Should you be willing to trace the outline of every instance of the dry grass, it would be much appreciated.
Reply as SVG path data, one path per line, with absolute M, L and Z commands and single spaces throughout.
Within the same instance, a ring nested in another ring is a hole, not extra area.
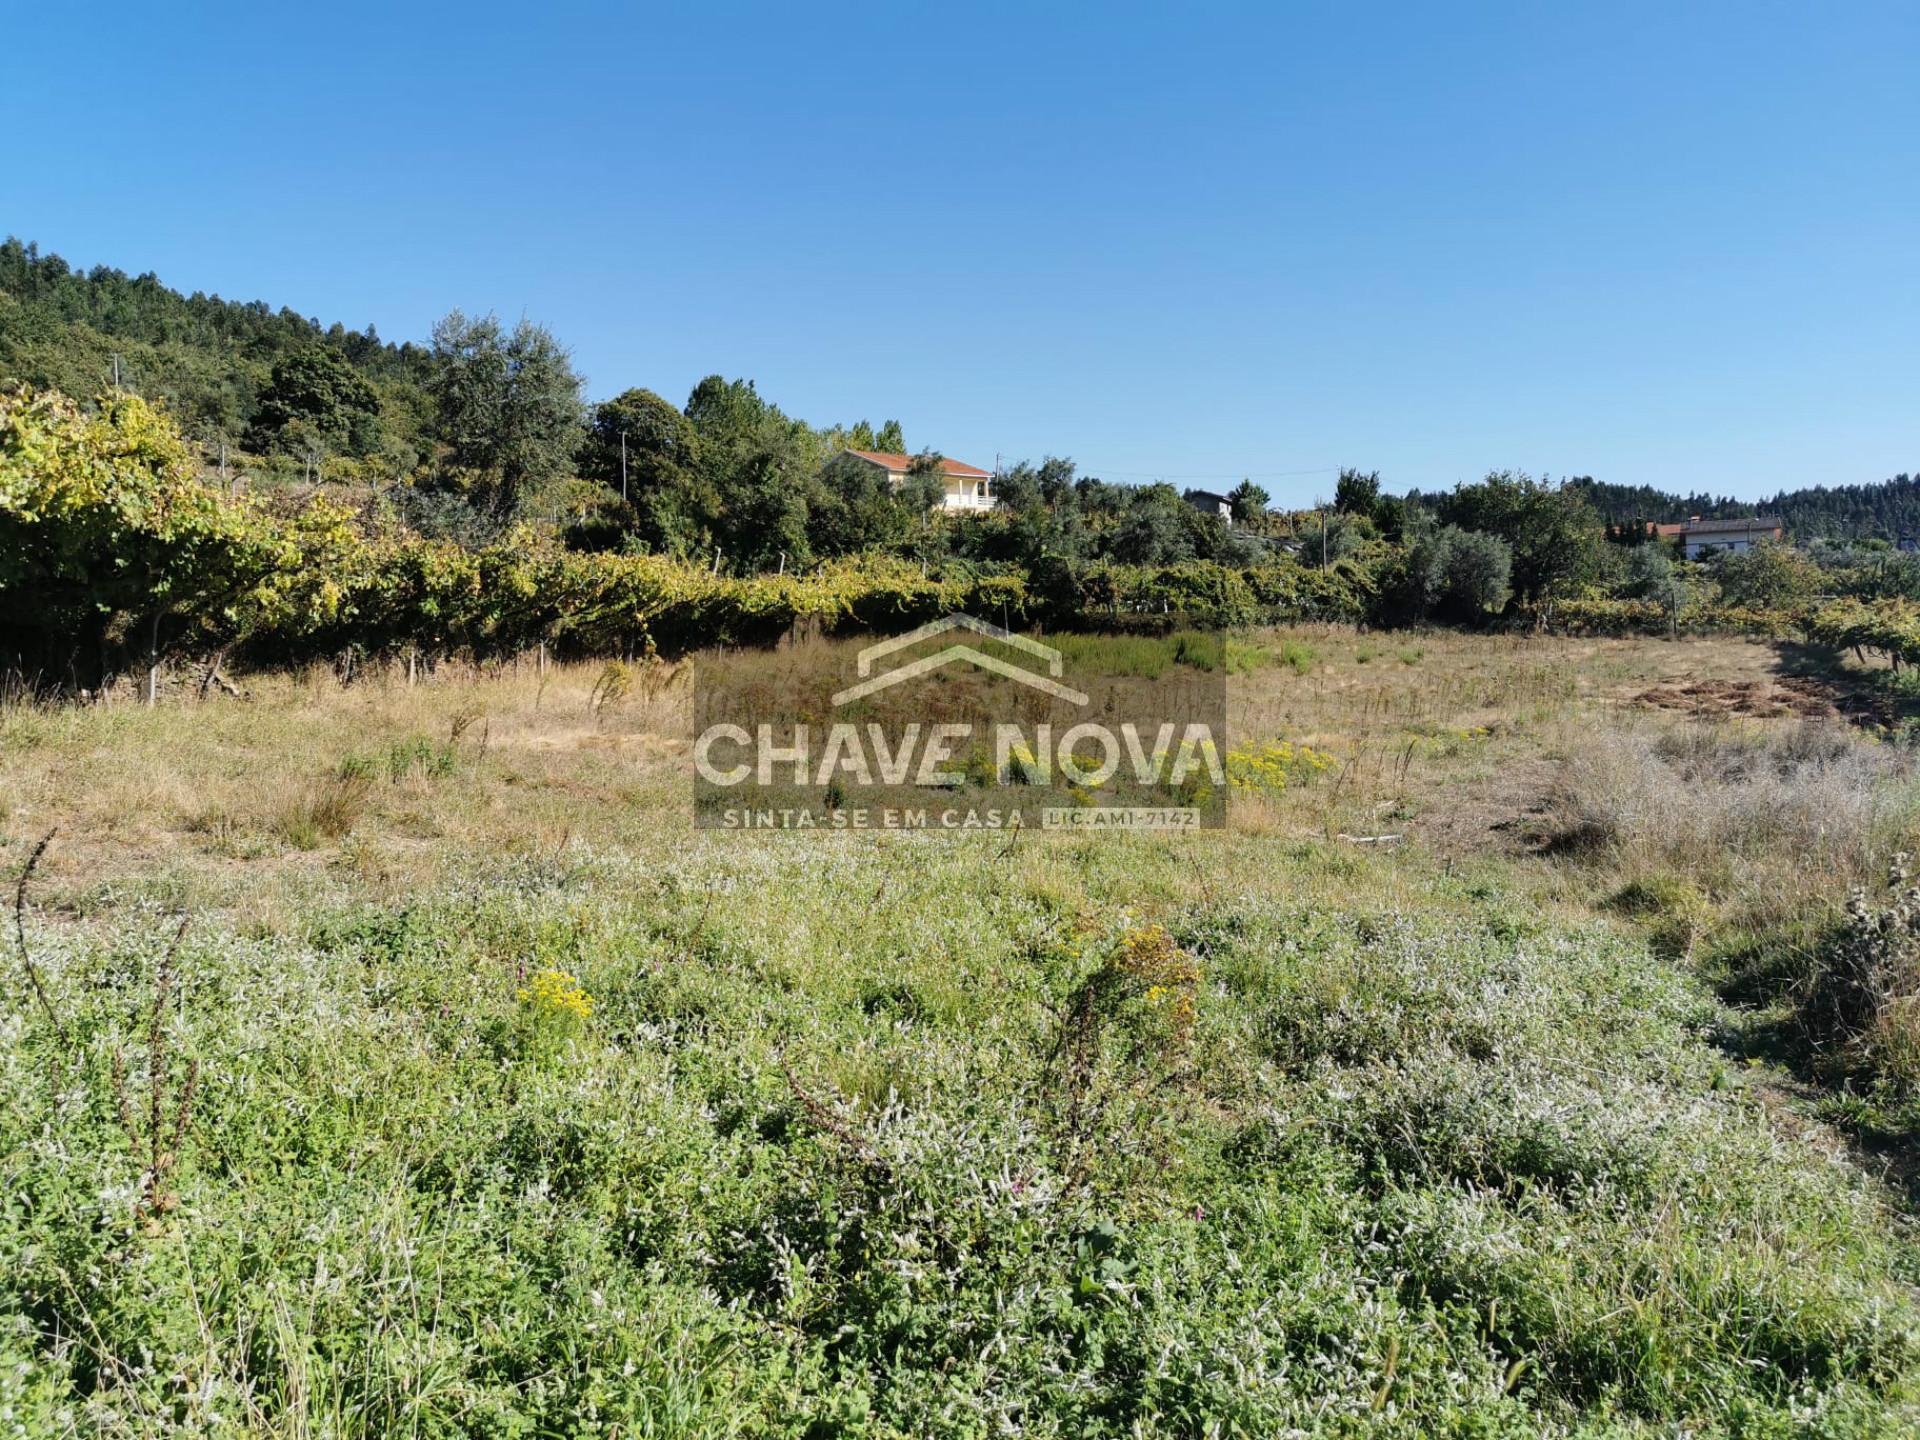
M 453 855 L 476 852 L 551 854 L 561 836 L 613 847 L 634 843 L 678 800 L 684 680 L 664 685 L 639 664 L 628 692 L 612 701 L 595 694 L 605 666 L 524 664 L 487 670 L 450 666 L 410 687 L 403 669 L 363 671 L 346 687 L 328 669 L 249 677 L 246 697 L 102 708 L 11 705 L 0 709 L 0 824 L 12 840 L 59 824 L 68 838 L 54 873 L 85 891 L 125 895 L 166 882 L 187 885 L 197 903 L 251 910 L 273 906 L 275 888 L 306 889 L 340 871 L 401 891 L 434 878 Z
M 1712 931 L 1764 952 L 1794 947 L 1793 967 L 1812 977 L 1826 964 L 1820 939 L 1852 888 L 1877 884 L 1893 856 L 1912 847 L 1920 814 L 1920 780 L 1910 753 L 1830 721 L 1668 723 L 1641 718 L 1593 735 L 1562 764 L 1542 827 L 1550 848 L 1571 863 L 1570 881 L 1616 892 L 1663 936 L 1685 938 L 1671 948 L 1690 955 L 1695 940 Z M 1748 970 L 1757 962 L 1743 957 L 1732 968 Z
M 1773 647 L 1734 638 L 1663 640 L 1437 633 L 1382 637 L 1328 626 L 1289 630 L 1266 641 L 1276 658 L 1291 647 L 1310 646 L 1315 658 L 1305 670 L 1277 662 L 1236 683 L 1231 726 L 1236 738 L 1291 740 L 1333 753 L 1341 763 L 1337 777 L 1295 795 L 1240 807 L 1240 820 L 1264 829 L 1334 836 L 1401 835 L 1406 843 L 1455 857 L 1525 854 L 1568 760 L 1581 753 L 1594 733 L 1642 725 L 1678 727 L 1684 718 L 1652 711 L 1639 699 L 1648 689 L 1703 675 L 1758 682 L 1780 670 L 1780 657 Z
M 350 885 L 392 895 L 429 882 L 465 854 L 508 853 L 559 866 L 572 848 L 654 854 L 685 836 L 688 666 L 536 663 L 484 668 L 447 665 L 409 685 L 403 667 L 363 669 L 347 687 L 327 668 L 249 678 L 247 697 L 101 708 L 0 707 L 0 824 L 13 841 L 60 823 L 69 838 L 58 863 L 75 895 L 117 898 L 161 886 L 258 917 L 317 885 Z M 1741 836 L 1756 889 L 1768 870 L 1795 872 L 1801 836 L 1819 849 L 1821 884 L 1882 862 L 1886 840 L 1854 845 L 1867 795 L 1865 761 L 1832 756 L 1791 779 L 1733 785 L 1744 809 L 1703 829 L 1668 826 L 1667 776 L 1760 753 L 1744 738 L 1718 760 L 1686 752 L 1699 722 L 1639 703 L 1647 689 L 1686 678 L 1765 679 L 1781 667 L 1772 647 L 1740 640 L 1596 640 L 1441 633 L 1384 637 L 1323 625 L 1249 636 L 1257 664 L 1231 677 L 1231 729 L 1236 740 L 1285 740 L 1333 753 L 1338 771 L 1287 794 L 1235 797 L 1233 824 L 1255 844 L 1386 835 L 1375 877 L 1425 851 L 1470 864 L 1524 856 L 1546 813 L 1584 794 L 1621 807 L 1607 864 L 1627 880 L 1668 864 L 1651 846 L 1681 833 L 1688 853 L 1723 849 L 1721 834 Z M 1597 886 L 1584 860 L 1571 871 L 1546 864 L 1530 883 L 1575 906 Z M 1743 736 L 1786 732 L 1795 722 L 1744 722 Z M 1892 812 L 1871 821 L 1874 835 L 1899 828 Z M 1768 852 L 1770 826 L 1785 842 Z
M 324 841 L 338 841 L 350 833 L 365 811 L 373 790 L 373 777 L 358 770 L 349 770 L 315 782 L 302 794 L 290 800 L 270 822 L 270 829 L 300 850 L 314 850 Z
M 1850 885 L 1883 865 L 1915 817 L 1914 768 L 1909 754 L 1825 720 L 1780 726 L 1692 723 L 1675 726 L 1642 721 L 1602 732 L 1567 758 L 1554 793 L 1549 825 L 1554 844 L 1570 850 L 1608 851 L 1622 864 L 1684 872 L 1713 885 L 1724 885 L 1752 866 L 1780 866 Z

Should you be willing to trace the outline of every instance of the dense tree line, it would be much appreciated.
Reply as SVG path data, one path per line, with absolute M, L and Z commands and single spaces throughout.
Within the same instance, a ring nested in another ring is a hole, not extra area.
M 177 294 L 154 279 L 101 268 L 82 273 L 13 240 L 0 251 L 0 376 L 89 396 L 109 388 L 103 361 L 118 358 L 120 391 L 161 400 L 205 461 L 215 440 L 264 456 L 300 456 L 302 480 L 371 481 L 359 503 L 363 529 L 395 525 L 423 536 L 484 548 L 521 520 L 544 514 L 571 549 L 665 556 L 729 575 L 788 572 L 853 555 L 888 554 L 928 568 L 995 567 L 1029 575 L 1042 596 L 1076 596 L 1100 567 L 1202 564 L 1244 569 L 1291 559 L 1365 580 L 1393 618 L 1480 621 L 1583 575 L 1583 550 L 1554 491 L 1523 478 L 1497 477 L 1424 506 L 1383 494 L 1378 473 L 1344 472 L 1331 514 L 1276 514 L 1261 487 L 1244 481 L 1229 496 L 1231 522 L 1164 485 L 1120 486 L 1082 475 L 1063 457 L 1013 465 L 995 477 L 996 511 L 953 524 L 940 515 L 940 456 L 917 455 L 902 486 L 849 450 L 907 454 L 908 440 L 897 420 L 816 427 L 785 413 L 747 380 L 708 376 L 681 406 L 639 387 L 589 407 L 565 349 L 539 325 L 449 314 L 425 346 L 400 346 L 263 305 Z
M 1751 512 L 1730 499 L 1498 471 L 1442 494 L 1391 494 L 1376 471 L 1342 470 L 1331 507 L 1289 513 L 1249 479 L 1221 497 L 1102 482 L 1060 456 L 1003 468 L 993 481 L 999 504 L 987 515 L 943 515 L 942 456 L 925 449 L 907 462 L 904 483 L 850 452 L 911 453 L 898 420 L 817 426 L 787 414 L 747 379 L 703 378 L 681 404 L 639 387 L 590 405 L 566 348 L 540 324 L 449 313 L 425 345 L 395 344 L 279 309 L 172 291 L 155 279 L 100 267 L 83 273 L 12 239 L 0 246 L 0 381 L 87 398 L 108 430 L 95 433 L 71 416 L 46 430 L 70 446 L 118 447 L 165 479 L 158 491 L 192 529 L 154 544 L 200 555 L 185 572 L 158 576 L 135 554 L 104 556 L 95 543 L 126 518 L 91 501 L 50 531 L 43 516 L 12 515 L 20 546 L 53 545 L 39 575 L 52 632 L 69 623 L 93 651 L 126 653 L 157 641 L 190 593 L 222 612 L 258 601 L 260 565 L 329 566 L 351 550 L 363 569 L 455 554 L 495 555 L 510 536 L 563 553 L 656 559 L 719 579 L 810 574 L 851 559 L 903 564 L 922 577 L 1015 576 L 1028 614 L 1085 617 L 1126 605 L 1191 603 L 1215 615 L 1248 615 L 1310 573 L 1338 586 L 1348 612 L 1384 623 L 1484 624 L 1547 613 L 1557 601 L 1610 597 L 1676 614 L 1707 599 L 1776 609 L 1819 595 L 1920 595 L 1920 563 L 1860 534 L 1920 528 L 1916 482 L 1798 491 L 1762 503 L 1798 533 L 1838 536 L 1799 553 L 1772 551 L 1694 566 L 1648 538 L 1642 520 Z M 299 478 L 305 486 L 262 484 L 251 510 L 213 505 L 215 463 L 261 480 Z M 176 596 L 142 620 L 131 593 L 99 601 L 94 583 Z M 1147 591 L 1114 575 L 1178 573 L 1207 578 Z M 218 556 L 244 530 L 246 565 Z M 66 543 L 94 559 L 60 569 Z M 149 504 L 137 487 L 113 503 Z M 41 460 L 14 454 L 21 476 Z M 14 415 L 42 414 L 16 396 Z
M 514 655 L 539 643 L 563 653 L 601 655 L 775 639 L 797 621 L 875 628 L 905 627 L 957 608 L 1054 626 L 1183 620 L 1230 624 L 1282 617 L 1361 619 L 1367 606 L 1366 576 L 1353 569 L 1319 570 L 1277 556 L 1249 568 L 1199 561 L 1159 565 L 1102 563 L 1036 576 L 1017 566 L 949 557 L 937 566 L 872 551 L 786 573 L 735 574 L 668 555 L 569 550 L 553 533 L 522 523 L 481 546 L 377 527 L 322 495 L 290 508 L 210 483 L 170 420 L 135 394 L 109 395 L 90 410 L 52 392 L 0 391 L 0 676 L 32 687 L 98 693 L 132 670 L 153 675 L 170 661 L 232 655 L 263 665 L 362 655 Z
M 785 413 L 747 380 L 706 377 L 681 406 L 639 387 L 589 407 L 565 349 L 541 326 L 452 313 L 437 325 L 429 345 L 397 345 L 283 309 L 170 290 L 151 274 L 132 277 L 105 266 L 82 272 L 15 239 L 0 247 L 0 378 L 88 398 L 117 389 L 161 402 L 205 461 L 222 445 L 238 467 L 368 488 L 401 523 L 421 533 L 483 545 L 529 514 L 556 516 L 574 547 L 672 555 L 747 574 L 879 550 L 934 564 L 952 560 L 1073 567 L 1097 563 L 1243 562 L 1259 557 L 1268 496 L 1248 481 L 1233 493 L 1237 533 L 1166 486 L 1122 487 L 1079 476 L 1064 459 L 1014 467 L 996 480 L 1003 505 L 995 524 L 958 527 L 938 523 L 939 455 L 921 454 L 899 488 L 877 468 L 848 459 L 850 449 L 908 454 L 908 441 L 897 419 L 816 427 Z
M 1789 535 L 1798 541 L 1920 538 L 1920 476 L 1903 472 L 1880 482 L 1829 486 L 1823 485 L 1785 490 L 1758 501 L 1743 501 L 1700 493 L 1684 496 L 1648 487 L 1606 483 L 1582 476 L 1569 482 L 1609 524 L 1678 523 L 1695 516 L 1707 519 L 1727 519 L 1766 515 L 1779 517 Z
M 1500 471 L 1426 505 L 1392 501 L 1365 484 L 1349 488 L 1350 511 L 1312 516 L 1324 529 L 1316 546 L 1297 534 L 1310 517 L 1266 515 L 1268 534 L 1247 536 L 1162 487 L 1109 487 L 1058 459 L 1009 471 L 1009 502 L 1001 512 L 944 525 L 923 514 L 929 552 L 915 559 L 909 546 L 868 545 L 801 570 L 724 570 L 697 557 L 570 548 L 554 530 L 522 522 L 480 545 L 389 526 L 318 493 L 295 505 L 213 484 L 169 418 L 134 394 L 107 394 L 90 410 L 53 393 L 0 389 L 0 666 L 33 686 L 96 691 L 115 676 L 230 653 L 263 664 L 376 653 L 508 655 L 537 643 L 580 655 L 770 639 L 798 620 L 879 628 L 906 626 L 955 606 L 1053 626 L 1251 622 L 1296 618 L 1629 626 L 1732 623 L 1778 627 L 1833 598 L 1895 606 L 1920 593 L 1920 559 L 1877 542 L 1809 547 L 1768 546 L 1698 564 L 1675 559 L 1668 544 L 1612 545 L 1577 491 Z M 699 431 L 685 413 L 660 407 L 654 418 L 698 459 Z M 909 486 L 874 491 L 893 505 Z M 706 396 L 724 412 L 740 394 Z

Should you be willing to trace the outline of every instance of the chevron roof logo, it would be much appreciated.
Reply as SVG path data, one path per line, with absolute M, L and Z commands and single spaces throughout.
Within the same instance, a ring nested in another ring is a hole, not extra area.
M 793 635 L 774 647 L 717 649 L 695 660 L 693 753 L 695 823 L 701 827 L 741 830 L 931 829 L 1186 830 L 1219 826 L 1225 817 L 1226 683 L 1224 636 L 1190 631 L 1034 636 L 963 613 L 950 613 L 896 635 L 866 642 Z
M 833 705 L 841 706 L 904 682 L 922 677 L 949 664 L 963 661 L 1080 706 L 1087 705 L 1090 696 L 1058 682 L 1065 666 L 1061 651 L 969 615 L 955 613 L 859 651 L 856 668 L 863 681 L 833 694 Z M 1046 675 L 1036 674 L 965 643 L 950 645 L 936 653 L 874 675 L 874 662 L 931 638 L 959 629 L 997 640 L 1040 661 L 1048 667 Z

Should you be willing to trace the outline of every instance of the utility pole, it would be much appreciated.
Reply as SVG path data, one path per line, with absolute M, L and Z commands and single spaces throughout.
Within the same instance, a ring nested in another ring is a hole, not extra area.
M 1327 563 L 1327 527 L 1324 507 L 1316 503 L 1321 522 L 1321 568 L 1325 570 Z
M 623 428 L 620 435 L 621 445 L 621 478 L 623 503 L 628 502 L 627 438 L 627 431 Z
M 116 351 L 112 356 L 112 385 L 116 394 L 120 389 L 121 384 L 120 367 L 120 358 Z

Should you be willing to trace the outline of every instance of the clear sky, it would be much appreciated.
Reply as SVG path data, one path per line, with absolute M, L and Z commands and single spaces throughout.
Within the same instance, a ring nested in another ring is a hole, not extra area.
M 746 376 L 790 412 L 819 423 L 899 417 L 910 442 L 970 461 L 1066 454 L 1095 474 L 1203 485 L 1254 475 L 1282 502 L 1330 493 L 1333 466 L 1378 467 L 1390 488 L 1441 488 L 1499 466 L 1752 496 L 1786 485 L 1879 480 L 1920 460 L 1920 4 L 888 5 L 495 6 L 13 5 L 0 49 L 0 227 L 66 256 L 417 340 L 450 307 L 540 319 L 571 346 L 594 398 L 642 384 L 680 402 L 704 373 Z

